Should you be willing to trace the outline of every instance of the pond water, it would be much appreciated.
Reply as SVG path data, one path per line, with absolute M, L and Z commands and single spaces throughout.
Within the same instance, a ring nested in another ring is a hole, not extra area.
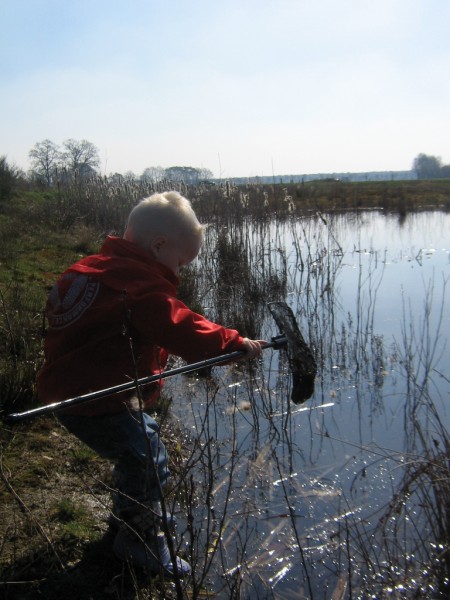
M 292 309 L 303 332 L 317 354 L 319 367 L 313 396 L 301 406 L 290 402 L 290 373 L 284 353 L 266 349 L 263 360 L 252 369 L 230 365 L 215 368 L 210 378 L 177 377 L 166 381 L 166 392 L 173 397 L 173 414 L 185 430 L 193 456 L 188 460 L 194 498 L 193 522 L 184 534 L 184 543 L 192 548 L 192 531 L 196 534 L 197 569 L 206 575 L 201 584 L 222 598 L 332 598 L 340 598 L 353 585 L 354 598 L 365 587 L 406 597 L 434 556 L 439 541 L 423 508 L 423 498 L 408 479 L 410 466 L 421 464 L 424 454 L 442 451 L 449 424 L 450 305 L 447 298 L 450 272 L 450 214 L 426 211 L 402 217 L 372 211 L 320 216 L 272 224 L 263 231 L 249 224 L 244 236 L 255 250 L 251 269 L 268 262 L 273 272 L 284 271 L 284 293 L 266 300 L 284 300 Z M 261 324 L 261 334 L 266 340 L 278 333 L 267 309 Z M 210 258 L 199 256 L 199 272 L 207 272 Z M 213 302 L 205 289 L 203 300 L 205 308 Z

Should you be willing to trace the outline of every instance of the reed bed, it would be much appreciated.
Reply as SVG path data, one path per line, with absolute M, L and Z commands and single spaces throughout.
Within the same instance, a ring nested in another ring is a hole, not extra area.
M 110 553 L 111 534 L 106 523 L 109 507 L 108 493 L 113 483 L 107 466 L 68 436 L 52 418 L 17 430 L 2 428 L 1 471 L 3 483 L 2 574 L 8 598 L 56 597 L 67 584 L 75 585 L 79 597 L 153 598 L 334 598 L 447 598 L 450 576 L 450 516 L 449 437 L 436 404 L 433 380 L 439 361 L 438 341 L 443 324 L 429 319 L 438 301 L 430 288 L 423 315 L 405 305 L 403 335 L 391 346 L 375 331 L 374 318 L 382 272 L 374 267 L 380 256 L 373 254 L 368 277 L 359 281 L 356 297 L 357 311 L 343 320 L 337 316 L 340 301 L 337 282 L 344 255 L 329 207 L 337 203 L 344 189 L 336 182 L 330 183 L 325 201 L 321 186 L 235 186 L 228 184 L 195 188 L 176 184 L 191 199 L 201 221 L 209 224 L 200 258 L 183 273 L 180 295 L 193 308 L 252 337 L 268 338 L 275 334 L 265 305 L 272 300 L 288 300 L 320 366 L 313 403 L 297 406 L 289 402 L 291 381 L 285 354 L 268 351 L 260 363 L 228 365 L 202 376 L 169 379 L 158 416 L 171 456 L 173 480 L 168 498 L 179 519 L 175 546 L 193 564 L 193 575 L 177 586 L 171 582 L 148 579 L 99 556 Z M 11 233 L 1 237 L 9 270 L 3 277 L 1 290 L 2 392 L 3 411 L 33 403 L 35 373 L 42 359 L 42 313 L 44 296 L 59 263 L 31 278 L 13 250 L 17 241 Z M 64 259 L 94 250 L 105 233 L 121 233 L 130 208 L 145 195 L 174 186 L 167 182 L 153 183 L 117 182 L 99 178 L 90 182 L 66 181 L 33 206 L 33 228 L 49 221 L 64 232 Z M 394 362 L 398 369 L 404 401 L 402 415 L 406 445 L 398 451 L 371 442 L 349 442 L 331 435 L 329 413 L 343 403 L 342 390 L 353 389 L 355 428 L 363 428 L 367 404 L 372 415 L 384 411 L 384 374 Z M 17 458 L 31 448 L 35 453 L 26 470 Z M 347 457 L 336 473 L 334 451 L 344 449 Z M 405 193 L 404 206 L 409 203 L 404 187 L 390 195 Z M 52 497 L 58 488 L 66 501 Z M 318 460 L 325 453 L 329 463 Z M 0 221 L 5 233 L 9 225 Z

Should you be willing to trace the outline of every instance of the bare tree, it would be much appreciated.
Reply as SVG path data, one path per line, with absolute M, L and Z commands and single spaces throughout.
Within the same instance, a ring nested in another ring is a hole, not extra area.
M 99 152 L 96 146 L 87 140 L 80 140 L 68 139 L 63 143 L 64 149 L 62 156 L 63 164 L 70 172 L 84 175 L 92 173 L 100 164 Z
M 37 142 L 29 152 L 29 156 L 31 160 L 32 173 L 42 180 L 50 187 L 53 182 L 57 168 L 61 159 L 61 153 L 58 146 L 48 139 L 46 139 L 41 142 Z
M 141 181 L 148 181 L 152 182 L 156 181 L 160 181 L 164 178 L 165 174 L 164 168 L 160 166 L 154 167 L 147 167 L 143 172 L 141 176 Z
M 209 180 L 213 179 L 214 175 L 212 171 L 210 169 L 204 168 L 200 168 L 199 171 L 199 176 L 201 180 L 209 181 Z
M 185 183 L 193 184 L 198 183 L 199 179 L 200 170 L 193 167 L 177 166 L 166 168 L 165 175 L 168 180 L 176 182 L 182 181 Z

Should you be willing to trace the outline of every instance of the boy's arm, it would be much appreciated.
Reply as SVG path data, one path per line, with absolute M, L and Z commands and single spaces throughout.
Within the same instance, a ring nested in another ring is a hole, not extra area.
M 137 330 L 143 339 L 147 338 L 170 353 L 181 357 L 189 362 L 195 362 L 237 350 L 243 350 L 247 352 L 249 359 L 259 355 L 263 341 L 251 340 L 242 337 L 237 330 L 232 329 L 221 326 L 190 310 L 186 305 L 176 298 L 166 294 L 154 293 L 147 296 L 145 303 L 141 302 L 132 310 L 131 317 L 133 325 Z

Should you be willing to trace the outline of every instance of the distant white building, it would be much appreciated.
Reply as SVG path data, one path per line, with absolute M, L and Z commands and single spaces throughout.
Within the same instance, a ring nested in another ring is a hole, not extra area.
M 280 183 L 284 184 L 293 183 L 302 183 L 315 180 L 335 180 L 351 182 L 366 181 L 390 181 L 413 180 L 417 179 L 417 173 L 412 170 L 406 171 L 381 171 L 353 173 L 324 173 L 296 175 L 283 175 L 231 178 L 229 180 L 236 184 L 261 183 L 265 184 L 272 183 Z

